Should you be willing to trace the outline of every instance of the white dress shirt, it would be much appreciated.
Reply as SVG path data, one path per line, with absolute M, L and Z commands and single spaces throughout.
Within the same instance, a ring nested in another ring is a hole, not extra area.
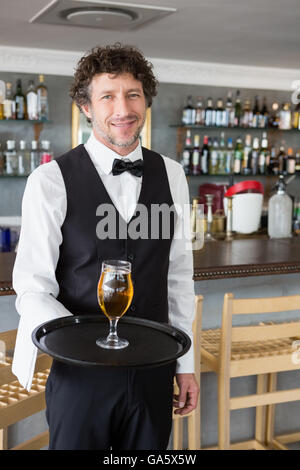
M 55 160 L 37 167 L 28 178 L 22 201 L 22 222 L 17 254 L 13 272 L 13 287 L 17 294 L 16 307 L 20 317 L 12 366 L 12 370 L 23 387 L 30 391 L 34 372 L 37 350 L 31 339 L 31 334 L 34 328 L 46 321 L 65 316 L 72 315 L 57 299 L 59 288 L 55 274 L 62 237 L 61 229 L 66 215 L 67 205 L 66 190 L 60 168 Z M 188 238 L 179 235 L 189 233 L 190 219 L 185 210 L 177 219 L 174 236 L 171 245 L 169 259 L 168 286 L 169 323 L 183 330 L 192 338 L 192 325 L 195 313 L 194 302 L 193 259 Z M 107 191 L 118 211 L 127 222 L 131 219 L 138 201 L 143 177 L 136 177 L 127 171 L 115 177 L 111 172 L 114 159 L 122 157 L 98 141 L 92 132 L 85 147 L 102 180 Z M 162 156 L 166 167 L 173 203 L 181 207 L 189 203 L 189 193 L 185 174 L 180 164 L 169 158 Z M 188 353 L 177 360 L 177 373 L 194 373 L 193 345 Z M 134 151 L 125 157 L 132 161 L 143 158 L 141 146 L 139 144 Z

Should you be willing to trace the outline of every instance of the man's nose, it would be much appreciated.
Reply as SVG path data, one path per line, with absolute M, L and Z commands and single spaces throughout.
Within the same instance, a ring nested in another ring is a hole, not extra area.
M 129 112 L 130 109 L 129 100 L 124 96 L 118 98 L 115 103 L 115 107 L 114 114 L 119 117 L 121 117 L 125 116 L 130 113 Z

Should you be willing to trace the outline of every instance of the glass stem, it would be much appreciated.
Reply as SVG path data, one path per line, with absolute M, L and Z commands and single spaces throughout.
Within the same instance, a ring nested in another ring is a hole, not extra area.
M 110 323 L 110 330 L 109 334 L 107 338 L 107 341 L 112 342 L 118 342 L 119 339 L 117 333 L 117 325 L 119 318 L 115 318 L 113 319 L 109 319 Z

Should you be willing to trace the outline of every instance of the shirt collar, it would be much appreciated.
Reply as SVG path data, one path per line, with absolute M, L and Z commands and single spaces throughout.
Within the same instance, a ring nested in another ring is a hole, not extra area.
M 128 159 L 132 162 L 139 159 L 143 159 L 142 150 L 140 142 L 134 151 L 127 155 L 123 157 L 99 141 L 95 136 L 93 131 L 92 131 L 88 140 L 85 145 L 85 147 L 89 155 L 97 170 L 107 175 L 112 172 L 112 168 L 113 162 L 115 158 L 122 159 Z

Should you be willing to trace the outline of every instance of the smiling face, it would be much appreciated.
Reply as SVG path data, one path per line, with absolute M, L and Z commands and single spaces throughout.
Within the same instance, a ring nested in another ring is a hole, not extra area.
M 102 73 L 94 76 L 90 85 L 90 104 L 83 105 L 82 109 L 86 116 L 91 120 L 95 137 L 105 145 L 121 155 L 127 155 L 133 151 L 138 144 L 139 136 L 141 132 L 145 121 L 147 105 L 143 89 L 142 83 L 134 78 L 132 74 L 126 73 L 115 75 Z

